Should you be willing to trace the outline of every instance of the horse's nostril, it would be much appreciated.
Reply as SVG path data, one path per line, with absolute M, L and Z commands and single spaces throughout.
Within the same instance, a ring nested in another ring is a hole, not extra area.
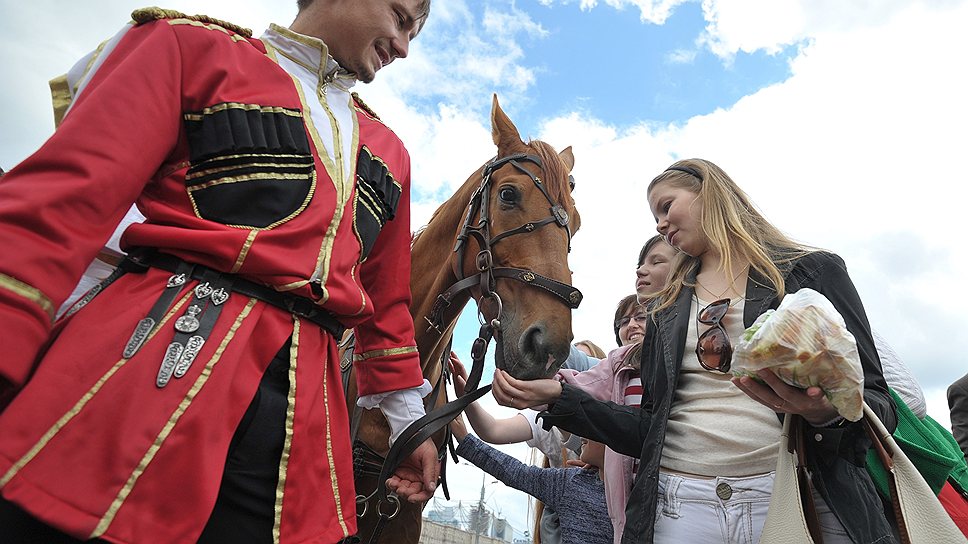
M 521 344 L 521 351 L 523 355 L 534 361 L 543 361 L 546 357 L 547 350 L 546 343 L 546 334 L 543 325 L 533 325 L 522 335 Z

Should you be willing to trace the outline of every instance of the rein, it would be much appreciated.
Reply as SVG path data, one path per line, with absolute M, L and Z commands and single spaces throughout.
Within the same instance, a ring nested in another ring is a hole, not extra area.
M 441 429 L 447 428 L 446 444 L 450 444 L 449 423 L 469 405 L 491 390 L 491 385 L 478 388 L 482 374 L 488 345 L 500 332 L 503 303 L 495 290 L 497 278 L 511 279 L 546 290 L 571 309 L 577 309 L 582 299 L 582 294 L 577 288 L 526 269 L 494 266 L 493 248 L 498 242 L 514 235 L 534 232 L 545 225 L 554 224 L 567 232 L 569 253 L 571 248 L 571 233 L 567 211 L 551 197 L 542 180 L 523 166 L 521 162 L 530 162 L 543 169 L 540 157 L 528 154 L 516 154 L 493 160 L 483 168 L 481 184 L 470 199 L 466 216 L 454 249 L 456 282 L 437 297 L 429 317 L 425 318 L 433 329 L 442 334 L 443 316 L 457 294 L 478 286 L 481 294 L 477 303 L 481 329 L 471 348 L 472 363 L 463 396 L 431 411 L 408 426 L 392 445 L 381 468 L 376 491 L 367 496 L 357 495 L 357 504 L 363 503 L 364 516 L 371 498 L 377 498 L 376 510 L 379 520 L 368 542 L 376 543 L 385 524 L 399 513 L 402 504 L 396 494 L 388 491 L 385 483 L 401 463 L 423 442 Z M 510 165 L 530 178 L 548 201 L 550 216 L 537 222 L 530 222 L 492 237 L 489 199 L 493 172 L 506 165 Z M 462 268 L 468 239 L 476 238 L 480 249 L 476 261 L 478 273 L 467 277 L 463 276 Z M 447 373 L 446 364 L 450 351 L 449 346 L 442 355 L 442 376 Z M 480 212 L 477 225 L 471 225 L 474 215 Z M 393 510 L 386 513 L 382 507 L 386 503 Z M 447 458 L 442 446 L 438 453 Z M 450 449 L 456 460 L 452 443 Z

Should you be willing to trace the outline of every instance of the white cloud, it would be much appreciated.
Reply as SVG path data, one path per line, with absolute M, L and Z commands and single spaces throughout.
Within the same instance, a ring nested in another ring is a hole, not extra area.
M 961 166 L 968 115 L 968 86 L 961 74 L 968 42 L 960 23 L 968 18 L 967 3 L 894 0 L 868 2 L 764 0 L 758 3 L 706 0 L 702 6 L 709 22 L 701 42 L 725 59 L 739 52 L 772 51 L 789 44 L 800 45 L 788 80 L 753 93 L 729 107 L 696 117 L 681 125 L 610 126 L 583 111 L 543 120 L 537 135 L 559 149 L 572 144 L 576 158 L 576 199 L 584 222 L 569 260 L 586 300 L 574 315 L 574 335 L 613 348 L 611 317 L 618 299 L 632 291 L 634 262 L 640 245 L 655 227 L 645 203 L 645 188 L 652 177 L 677 158 L 700 156 L 719 163 L 754 199 L 772 221 L 797 238 L 843 255 L 873 324 L 892 344 L 924 386 L 931 416 L 947 424 L 944 388 L 966 371 L 957 343 L 964 335 L 958 297 L 968 263 L 962 223 L 967 173 Z M 520 110 L 532 104 L 528 93 L 541 79 L 516 37 L 534 38 L 541 24 L 531 21 L 507 37 L 486 34 L 464 1 L 437 1 L 425 32 L 412 45 L 410 59 L 389 66 L 374 83 L 358 90 L 407 143 L 414 162 L 414 225 L 423 224 L 435 207 L 494 152 L 487 120 L 491 93 L 497 89 L 507 110 Z M 53 129 L 45 82 L 122 25 L 137 0 L 101 2 L 98 7 L 42 0 L 24 4 L 3 0 L 0 28 L 10 60 L 0 96 L 9 107 L 0 112 L 0 166 L 9 167 L 39 145 Z M 256 2 L 170 2 L 174 8 L 203 12 L 261 29 L 269 19 L 286 24 L 296 9 L 281 14 Z M 644 20 L 660 23 L 679 2 L 601 1 L 612 8 L 639 9 Z M 477 500 L 481 473 L 453 470 L 451 484 L 456 497 Z M 523 506 L 507 513 L 516 529 L 528 529 Z M 519 493 L 502 498 L 501 504 L 524 505 Z M 581 0 L 582 9 L 593 9 L 601 2 Z M 548 6 L 575 2 L 540 0 Z
M 603 4 L 616 9 L 638 9 L 640 13 L 640 20 L 645 23 L 663 24 L 673 12 L 675 7 L 688 0 L 604 0 Z M 581 10 L 585 11 L 593 9 L 599 5 L 599 0 L 580 0 L 579 5 Z M 555 0 L 543 0 L 539 3 L 546 5 L 552 5 Z M 573 0 L 558 0 L 563 4 L 570 4 Z
M 513 34 L 518 32 L 522 32 L 529 36 L 538 38 L 547 36 L 548 32 L 541 24 L 536 22 L 525 12 L 512 7 L 509 12 L 500 12 L 490 7 L 486 7 L 482 23 L 484 31 L 505 34 Z
M 698 53 L 698 50 L 676 49 L 667 54 L 666 59 L 671 64 L 691 64 L 695 59 Z
M 675 158 L 704 157 L 718 163 L 745 189 L 776 224 L 800 240 L 838 252 L 845 258 L 874 326 L 889 339 L 927 389 L 945 386 L 965 372 L 963 359 L 951 353 L 952 340 L 960 336 L 958 309 L 939 291 L 960 284 L 968 258 L 962 223 L 966 176 L 957 157 L 963 156 L 961 129 L 968 121 L 968 110 L 963 101 L 968 85 L 956 70 L 968 41 L 957 28 L 968 15 L 966 4 L 930 10 L 920 3 L 850 29 L 836 25 L 811 39 L 791 64 L 792 76 L 786 81 L 761 90 L 727 108 L 696 117 L 681 126 L 610 129 L 597 121 L 570 116 L 547 121 L 543 134 L 555 143 L 575 144 L 577 188 L 575 196 L 584 221 L 571 259 L 576 285 L 585 291 L 585 301 L 575 315 L 575 337 L 611 343 L 610 319 L 616 302 L 632 289 L 632 267 L 639 247 L 655 226 L 645 205 L 645 184 Z M 592 176 L 608 190 L 582 191 Z

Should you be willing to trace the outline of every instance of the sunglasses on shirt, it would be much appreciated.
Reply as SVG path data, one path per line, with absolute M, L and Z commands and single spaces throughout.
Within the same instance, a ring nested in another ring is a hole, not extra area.
M 728 373 L 731 365 L 732 349 L 728 334 L 721 321 L 726 314 L 731 304 L 731 299 L 725 298 L 711 303 L 697 313 L 697 321 L 711 327 L 699 335 L 696 350 L 696 354 L 700 364 L 705 370 Z

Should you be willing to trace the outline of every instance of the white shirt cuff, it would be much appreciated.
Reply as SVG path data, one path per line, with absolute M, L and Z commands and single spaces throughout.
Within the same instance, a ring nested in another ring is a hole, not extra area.
M 387 420 L 391 431 L 390 440 L 391 445 L 402 432 L 414 421 L 425 415 L 425 411 L 422 399 L 432 391 L 430 383 L 425 379 L 421 385 L 417 387 L 358 397 L 357 405 L 363 408 L 370 409 L 379 406 Z

